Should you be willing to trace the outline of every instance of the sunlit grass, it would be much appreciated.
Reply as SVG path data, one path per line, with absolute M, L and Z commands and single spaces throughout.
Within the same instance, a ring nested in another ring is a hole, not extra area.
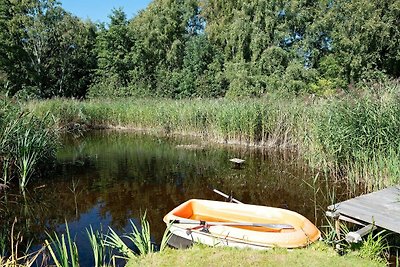
M 129 260 L 127 267 L 138 266 L 232 266 L 325 266 L 382 266 L 386 266 L 382 262 L 363 259 L 355 255 L 350 255 L 340 256 L 331 248 L 322 243 L 318 243 L 308 248 L 295 250 L 277 249 L 266 251 L 253 250 L 247 249 L 223 248 L 199 246 L 197 245 L 192 248 L 184 250 L 176 250 L 168 249 L 162 253 L 149 254 L 144 257 Z

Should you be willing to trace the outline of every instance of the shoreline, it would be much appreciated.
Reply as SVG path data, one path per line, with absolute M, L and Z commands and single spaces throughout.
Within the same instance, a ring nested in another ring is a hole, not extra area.
M 90 131 L 116 131 L 127 132 L 146 133 L 155 135 L 172 136 L 178 136 L 198 138 L 211 144 L 217 144 L 227 146 L 232 146 L 265 150 L 271 150 L 295 153 L 298 152 L 298 145 L 286 145 L 288 144 L 280 145 L 275 145 L 273 141 L 271 140 L 266 141 L 257 143 L 248 141 L 241 141 L 241 139 L 230 139 L 218 137 L 218 138 L 213 137 L 209 138 L 213 134 L 201 133 L 193 131 L 177 131 L 167 132 L 164 130 L 159 128 L 145 127 L 140 127 L 125 125 L 99 124 L 95 125 L 81 124 L 74 124 L 73 127 L 68 126 L 68 125 L 60 127 L 61 131 L 65 133 L 77 131 L 81 131 L 85 132 Z

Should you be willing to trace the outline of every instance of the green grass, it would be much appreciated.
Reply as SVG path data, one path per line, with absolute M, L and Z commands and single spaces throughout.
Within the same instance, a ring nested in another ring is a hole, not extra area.
M 217 248 L 198 246 L 185 250 L 178 250 L 168 249 L 161 253 L 153 253 L 139 258 L 131 259 L 126 266 L 130 267 L 137 266 L 232 266 L 322 266 L 333 266 L 337 267 L 342 266 L 386 266 L 385 263 L 365 259 L 353 254 L 349 254 L 344 256 L 340 256 L 331 248 L 322 243 L 318 243 L 308 248 L 288 251 L 283 249 L 277 249 L 266 251 L 262 251 L 245 249 L 223 248 Z

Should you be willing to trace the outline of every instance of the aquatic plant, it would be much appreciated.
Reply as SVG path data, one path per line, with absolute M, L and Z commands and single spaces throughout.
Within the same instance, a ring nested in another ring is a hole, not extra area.
M 378 152 L 370 157 L 366 155 L 358 155 L 357 160 L 349 163 L 346 167 L 346 180 L 350 183 L 349 189 L 353 189 L 359 187 L 359 184 L 363 186 L 364 191 L 374 191 L 389 185 L 394 185 L 400 183 L 400 150 L 396 150 L 390 147 L 386 152 Z
M 154 245 L 151 240 L 150 226 L 148 221 L 146 219 L 146 212 L 141 218 L 141 231 L 139 231 L 135 224 L 131 221 L 130 221 L 132 229 L 132 232 L 124 236 L 128 238 L 128 239 L 132 241 L 135 246 L 139 251 L 139 255 L 143 255 L 154 252 Z
M 163 235 L 162 239 L 160 244 L 159 251 L 162 252 L 168 247 L 168 243 L 171 237 L 172 237 L 172 233 L 170 231 L 171 228 L 173 223 L 172 222 L 168 224 L 167 227 L 164 232 Z
M 137 228 L 133 221 L 130 221 L 132 228 L 132 232 L 124 235 L 124 237 L 131 241 L 139 251 L 139 255 L 143 255 L 154 252 L 154 245 L 151 240 L 150 226 L 148 221 L 146 219 L 146 213 L 141 218 L 141 231 Z M 118 250 L 125 256 L 128 258 L 130 258 L 137 254 L 125 244 L 115 231 L 110 228 L 110 234 L 106 240 L 106 244 L 111 247 Z
M 34 265 L 37 259 L 43 252 L 45 248 L 43 247 L 37 251 L 28 254 L 29 245 L 25 252 L 21 252 L 19 248 L 23 238 L 19 232 L 15 237 L 14 231 L 17 220 L 15 219 L 11 227 L 9 241 L 10 239 L 9 248 L 8 247 L 8 242 L 3 232 L 0 238 L 0 266 L 9 267 L 19 267 L 17 266 L 25 267 L 29 267 Z
M 54 262 L 57 267 L 68 267 L 70 266 L 75 267 L 79 267 L 79 258 L 78 251 L 76 243 L 72 240 L 67 222 L 66 223 L 66 236 L 62 233 L 60 237 L 55 233 L 53 235 L 49 234 L 48 235 L 50 242 L 47 240 L 45 240 L 46 245 Z
M 390 248 L 386 238 L 388 234 L 385 234 L 385 230 L 383 230 L 374 234 L 372 231 L 367 237 L 361 244 L 361 246 L 357 247 L 357 254 L 362 258 L 364 258 L 377 261 L 386 262 L 387 262 Z
M 105 241 L 106 246 L 111 247 L 109 248 L 115 249 L 125 257 L 126 259 L 135 257 L 136 255 L 134 251 L 125 244 L 125 243 L 117 233 L 111 228 L 109 228 L 109 233 L 106 238 Z
M 94 267 L 99 267 L 106 266 L 107 264 L 106 260 L 107 256 L 107 251 L 105 243 L 105 235 L 100 231 L 93 231 L 93 229 L 90 225 L 89 229 L 86 229 L 87 233 L 89 239 L 93 254 L 94 262 Z
M 128 259 L 140 255 L 144 255 L 156 252 L 155 246 L 151 239 L 150 225 L 146 218 L 146 212 L 142 217 L 141 215 L 140 224 L 141 228 L 140 229 L 135 225 L 133 221 L 130 221 L 132 229 L 131 232 L 124 235 L 123 236 L 133 243 L 133 244 L 139 253 L 137 253 L 126 245 L 122 239 L 114 230 L 110 228 L 110 233 L 107 237 L 105 243 L 112 248 L 117 250 Z M 169 232 L 170 226 L 168 226 L 164 232 L 159 251 L 163 251 L 167 247 L 167 243 L 171 237 L 171 233 Z

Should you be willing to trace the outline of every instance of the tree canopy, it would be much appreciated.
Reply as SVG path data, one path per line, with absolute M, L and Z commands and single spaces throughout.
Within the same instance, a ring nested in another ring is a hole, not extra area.
M 0 86 L 11 94 L 27 94 L 42 97 L 64 96 L 68 97 L 105 96 L 157 96 L 177 98 L 192 97 L 259 96 L 272 91 L 286 91 L 298 93 L 332 94 L 337 89 L 346 89 L 351 85 L 361 82 L 396 78 L 400 77 L 400 0 L 361 0 L 357 1 L 339 0 L 321 0 L 317 1 L 299 0 L 280 1 L 272 0 L 247 0 L 243 1 L 225 0 L 155 0 L 144 10 L 129 19 L 121 8 L 111 12 L 109 24 L 96 25 L 89 21 L 84 21 L 67 12 L 55 0 L 0 0 Z

